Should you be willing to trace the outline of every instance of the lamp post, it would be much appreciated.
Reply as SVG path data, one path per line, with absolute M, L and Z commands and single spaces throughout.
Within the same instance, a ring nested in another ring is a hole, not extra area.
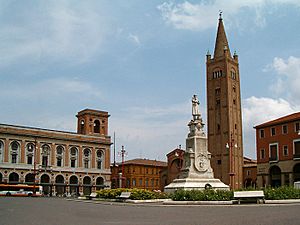
M 33 172 L 34 178 L 34 189 L 33 194 L 36 195 L 36 155 L 37 145 L 37 141 L 35 137 L 34 153 L 34 157 L 33 155 L 34 159 L 34 174 Z
M 233 149 L 233 148 L 237 148 L 238 147 L 236 143 L 234 143 L 235 141 L 233 138 L 233 134 L 231 133 L 230 139 L 229 143 L 226 143 L 226 148 L 229 149 L 229 176 L 230 182 L 229 180 L 230 186 L 230 187 L 233 191 L 234 190 L 235 182 L 234 175 L 235 177 L 234 168 L 235 170 L 234 166 Z
M 124 178 L 125 180 L 124 173 L 124 168 L 125 156 L 127 155 L 127 151 L 126 153 L 124 146 L 122 146 L 121 151 L 117 154 L 121 156 L 122 160 L 122 172 L 120 178 L 121 181 L 120 182 L 122 188 L 124 186 L 123 183 Z

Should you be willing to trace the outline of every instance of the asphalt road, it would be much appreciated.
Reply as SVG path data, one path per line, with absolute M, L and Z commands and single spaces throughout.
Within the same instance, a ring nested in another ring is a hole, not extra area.
M 300 224 L 300 204 L 276 205 L 253 205 L 211 206 L 173 206 L 151 205 L 134 205 L 93 203 L 72 201 L 56 198 L 26 198 L 0 197 L 0 225 L 99 225 L 194 225 L 227 225 L 249 225 L 273 225 L 277 224 L 284 225 L 292 225 Z

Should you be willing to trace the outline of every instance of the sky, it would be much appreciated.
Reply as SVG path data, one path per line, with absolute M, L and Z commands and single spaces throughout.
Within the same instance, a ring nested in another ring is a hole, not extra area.
M 205 58 L 207 51 L 213 52 L 219 15 L 219 10 L 223 10 L 223 20 L 231 52 L 236 51 L 239 56 L 242 104 L 244 155 L 256 159 L 254 126 L 259 124 L 300 110 L 300 30 L 300 0 L 200 0 L 196 1 L 134 0 L 37 1 L 0 1 L 0 123 L 76 132 L 77 121 L 75 116 L 79 111 L 87 108 L 96 109 L 109 112 L 109 135 L 116 136 L 115 150 L 119 152 L 123 144 L 127 153 L 126 159 L 142 158 L 166 160 L 166 154 L 181 145 L 184 149 L 188 130 L 187 125 L 191 118 L 191 99 L 194 94 L 198 95 L 200 102 L 200 110 L 206 123 L 206 66 Z M 122 159 L 117 156 L 117 162 Z

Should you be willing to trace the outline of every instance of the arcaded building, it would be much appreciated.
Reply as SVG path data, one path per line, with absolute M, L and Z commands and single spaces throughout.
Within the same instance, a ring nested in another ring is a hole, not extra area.
M 109 116 L 107 112 L 88 109 L 79 112 L 76 116 L 78 120 L 77 132 L 69 132 L 30 127 L 12 125 L 4 124 L 0 124 L 0 182 L 5 183 L 16 183 L 37 184 L 42 186 L 44 194 L 54 195 L 75 194 L 88 194 L 98 189 L 110 186 L 110 151 L 111 139 L 108 135 L 108 120 Z
M 212 154 L 211 163 L 215 177 L 219 179 L 226 184 L 230 185 L 231 190 L 243 187 L 243 150 L 242 127 L 241 97 L 240 90 L 240 82 L 239 61 L 236 52 L 232 56 L 229 46 L 226 35 L 222 18 L 220 14 L 214 53 L 212 56 L 208 51 L 206 58 L 207 72 L 207 94 L 208 140 L 208 151 Z
M 273 187 L 287 185 L 293 185 L 293 183 L 300 180 L 300 111 L 274 120 L 263 123 L 254 127 L 256 130 L 256 141 L 257 163 L 257 183 L 258 187 L 266 187 L 271 186 Z

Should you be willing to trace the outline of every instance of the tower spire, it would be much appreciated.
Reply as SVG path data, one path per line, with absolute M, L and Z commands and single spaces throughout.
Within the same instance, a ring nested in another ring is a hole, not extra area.
M 219 21 L 217 35 L 215 45 L 214 54 L 214 58 L 215 58 L 226 55 L 225 54 L 225 52 L 231 56 L 229 47 L 225 31 L 223 23 L 222 15 L 222 11 L 220 11 L 219 16 Z

